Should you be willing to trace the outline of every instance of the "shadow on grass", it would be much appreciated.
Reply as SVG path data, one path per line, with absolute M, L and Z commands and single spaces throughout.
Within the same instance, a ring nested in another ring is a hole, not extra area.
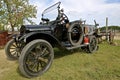
M 84 54 L 82 53 L 88 54 L 88 53 L 81 49 L 76 49 L 68 51 L 69 50 L 61 50 L 57 48 L 55 48 L 54 51 L 54 57 L 55 59 L 60 58 L 66 56 L 71 55 L 77 52 L 80 52 L 80 54 Z
M 17 67 L 16 71 L 19 75 L 19 76 L 23 78 L 32 80 L 34 78 L 36 77 L 34 77 L 30 76 L 32 77 L 27 77 L 22 74 L 19 69 L 19 67 Z
M 16 70 L 19 75 L 20 76 L 24 78 L 26 78 L 20 71 L 18 66 Z
M 57 48 L 54 48 L 54 59 L 62 58 L 62 57 L 74 54 L 78 52 L 80 52 L 80 54 L 87 54 L 87 53 L 80 49 L 76 49 L 68 51 L 66 50 L 61 50 Z M 29 78 L 24 76 L 21 72 L 20 73 L 19 66 L 16 70 L 19 75 L 20 76 L 27 79 L 31 79 L 35 78 L 34 76 L 33 78 L 31 77 Z M 38 77 L 36 77 L 36 78 L 37 78 Z
M 57 48 L 55 48 L 54 51 L 54 57 L 55 59 L 63 57 L 69 55 L 73 54 L 73 52 L 72 51 L 62 50 L 61 50 Z

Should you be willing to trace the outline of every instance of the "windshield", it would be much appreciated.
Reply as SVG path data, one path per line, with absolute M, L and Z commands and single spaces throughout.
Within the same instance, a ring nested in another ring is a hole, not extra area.
M 44 10 L 42 14 L 42 18 L 45 18 L 50 20 L 51 21 L 55 20 L 58 15 L 58 9 L 61 7 L 59 7 L 61 2 L 59 2 L 51 6 Z

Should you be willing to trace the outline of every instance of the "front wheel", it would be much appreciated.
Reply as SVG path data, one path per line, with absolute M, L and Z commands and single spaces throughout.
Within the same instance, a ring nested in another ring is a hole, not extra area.
M 35 40 L 27 44 L 23 49 L 21 53 L 21 55 L 19 59 L 19 69 L 20 71 L 24 76 L 29 78 L 34 77 L 41 75 L 49 69 L 52 63 L 54 56 L 54 52 L 52 47 L 50 43 L 44 40 L 40 39 L 36 40 Z
M 12 39 L 6 44 L 5 48 L 5 52 L 8 59 L 13 60 L 17 60 L 20 55 L 21 50 L 20 49 L 20 43 L 18 44 L 17 45 L 14 39 Z

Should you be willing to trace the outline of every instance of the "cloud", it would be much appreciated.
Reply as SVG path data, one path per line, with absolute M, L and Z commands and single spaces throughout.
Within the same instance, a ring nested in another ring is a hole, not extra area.
M 70 20 L 70 21 L 77 20 L 81 19 L 81 18 L 86 20 L 86 23 L 90 24 L 94 24 L 93 22 L 94 18 L 100 25 L 100 26 L 104 26 L 105 24 L 105 18 L 108 17 L 109 19 L 109 25 L 120 25 L 120 18 L 119 14 L 120 10 L 120 3 L 111 3 L 113 2 L 109 3 L 108 4 L 107 0 L 61 0 L 62 4 L 61 5 L 62 9 L 63 7 L 66 14 L 67 14 Z M 34 0 L 34 2 L 31 0 L 30 1 L 30 2 L 32 1 L 31 5 L 32 4 L 33 4 L 37 6 L 38 13 L 37 14 L 37 19 L 34 21 L 38 23 L 40 20 L 42 11 L 49 6 L 59 1 L 60 0 Z

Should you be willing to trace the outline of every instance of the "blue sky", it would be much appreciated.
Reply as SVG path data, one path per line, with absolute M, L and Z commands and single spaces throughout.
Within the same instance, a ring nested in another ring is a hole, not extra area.
M 107 3 L 120 3 L 120 0 L 106 0 Z
M 37 18 L 32 20 L 34 20 L 34 23 L 35 21 L 38 25 L 39 24 L 41 17 L 41 15 L 42 11 L 51 5 L 59 1 L 61 1 L 62 2 L 61 7 L 62 9 L 63 7 L 66 14 L 67 14 L 71 22 L 72 21 L 81 19 L 86 20 L 86 23 L 90 24 L 94 24 L 94 20 L 93 22 L 94 18 L 97 22 L 98 24 L 99 22 L 100 26 L 104 26 L 105 24 L 105 18 L 108 17 L 109 21 L 109 25 L 120 25 L 120 0 L 30 0 L 30 4 L 32 4 L 36 6 L 37 6 Z

